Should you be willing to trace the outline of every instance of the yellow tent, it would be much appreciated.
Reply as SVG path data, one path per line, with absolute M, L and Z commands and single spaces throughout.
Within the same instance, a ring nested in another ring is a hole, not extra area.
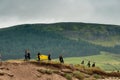
M 48 56 L 46 55 L 40 55 L 39 58 L 40 56 L 40 60 L 48 60 Z M 38 60 L 38 59 L 37 58 L 37 60 Z

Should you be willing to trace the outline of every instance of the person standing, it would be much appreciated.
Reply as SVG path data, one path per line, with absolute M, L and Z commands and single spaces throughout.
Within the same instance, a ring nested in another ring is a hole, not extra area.
M 31 58 L 30 52 L 28 52 L 27 55 L 28 60 L 32 59 Z
M 95 61 L 92 65 L 92 67 L 95 67 Z
M 63 56 L 61 55 L 60 57 L 59 55 L 59 59 L 60 63 L 64 63 Z
M 28 60 L 27 56 L 28 50 L 25 50 L 25 56 L 24 54 L 25 60 L 26 62 Z
M 84 60 L 80 63 L 83 65 L 84 64 Z
M 24 54 L 25 58 L 25 61 L 32 59 L 31 58 L 29 50 L 25 50 L 25 56 Z
M 37 55 L 38 61 L 40 61 L 40 55 L 41 55 L 39 51 Z
M 91 65 L 89 60 L 87 66 L 90 67 Z
M 48 60 L 51 61 L 51 54 L 48 54 Z

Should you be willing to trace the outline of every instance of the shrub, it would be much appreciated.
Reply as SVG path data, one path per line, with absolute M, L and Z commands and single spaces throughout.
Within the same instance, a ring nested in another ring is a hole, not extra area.
M 92 67 L 90 68 L 86 68 L 87 73 L 92 75 L 92 74 L 96 73 L 97 74 L 101 74 L 105 75 L 105 72 L 98 67 Z
M 101 76 L 97 74 L 92 75 L 95 77 L 93 78 L 100 79 L 101 77 Z
M 37 69 L 38 72 L 45 74 L 47 72 L 45 70 L 41 69 Z
M 39 69 L 37 71 L 44 74 L 52 74 L 53 72 L 54 71 L 47 69 L 49 70 Z
M 68 80 L 72 80 L 72 75 L 67 73 L 63 75 L 65 76 L 64 77 Z
M 52 74 L 54 72 L 51 70 L 46 70 L 46 74 Z
M 80 80 L 84 80 L 85 77 L 84 74 L 83 74 L 78 71 L 74 71 L 73 74 L 73 76 L 79 79 Z

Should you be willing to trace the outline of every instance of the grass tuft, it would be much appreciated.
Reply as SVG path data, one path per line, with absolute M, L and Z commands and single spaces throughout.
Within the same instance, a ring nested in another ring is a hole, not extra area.
M 78 71 L 74 71 L 73 74 L 73 76 L 79 79 L 80 80 L 84 80 L 85 77 L 83 73 L 82 75 L 82 73 Z
M 92 75 L 95 77 L 93 78 L 100 79 L 101 77 L 101 76 L 97 74 Z
M 48 69 L 46 70 L 42 69 L 38 69 L 37 71 L 44 74 L 52 74 L 53 72 L 53 71 Z
M 63 75 L 67 80 L 72 80 L 72 75 L 67 73 Z

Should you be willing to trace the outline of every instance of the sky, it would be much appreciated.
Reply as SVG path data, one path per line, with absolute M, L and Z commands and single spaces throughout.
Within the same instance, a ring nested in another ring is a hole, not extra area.
M 23 24 L 40 23 L 48 23 L 65 22 L 77 22 L 94 23 L 109 24 L 113 24 L 120 25 L 120 0 L 0 0 L 0 28 L 9 27 L 14 25 Z

